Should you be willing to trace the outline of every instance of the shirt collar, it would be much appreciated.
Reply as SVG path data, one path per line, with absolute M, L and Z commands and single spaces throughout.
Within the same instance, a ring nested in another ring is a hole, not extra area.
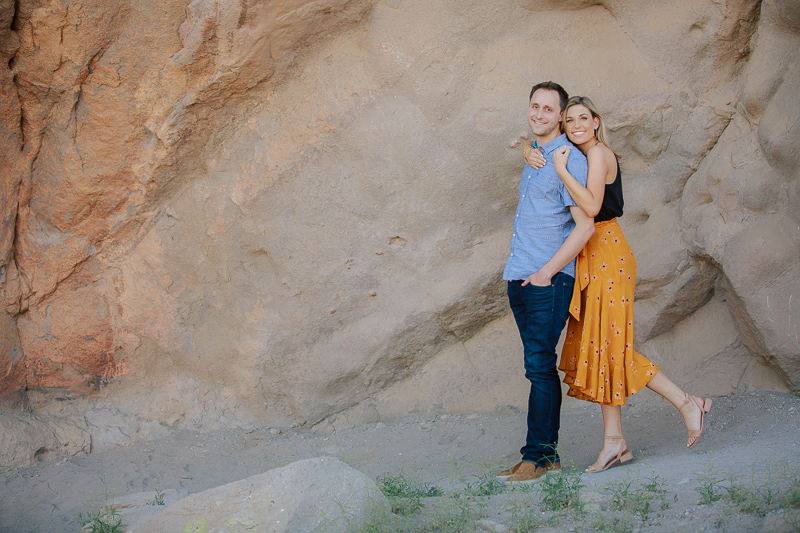
M 534 142 L 534 147 L 538 148 L 543 154 L 550 154 L 556 149 L 564 145 L 567 141 L 566 134 L 562 133 L 561 135 L 554 139 L 541 146 L 537 146 L 538 143 Z

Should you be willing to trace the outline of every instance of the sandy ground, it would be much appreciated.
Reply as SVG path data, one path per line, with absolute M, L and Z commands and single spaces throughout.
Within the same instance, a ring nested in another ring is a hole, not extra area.
M 192 494 L 302 459 L 326 455 L 338 457 L 376 480 L 383 475 L 398 475 L 435 484 L 446 491 L 457 490 L 482 475 L 516 462 L 524 434 L 525 413 L 507 408 L 489 414 L 424 416 L 393 423 L 372 424 L 326 435 L 281 428 L 264 428 L 253 431 L 234 430 L 209 434 L 179 430 L 159 440 L 139 442 L 104 452 L 41 463 L 32 468 L 0 469 L 0 532 L 79 532 L 78 513 L 90 510 L 107 493 L 117 496 L 147 491 L 182 489 Z M 685 429 L 678 413 L 661 399 L 650 399 L 622 409 L 627 440 L 636 460 L 603 473 L 583 475 L 584 491 L 606 495 L 615 481 L 642 483 L 658 475 L 670 507 L 653 513 L 646 523 L 637 523 L 634 531 L 768 531 L 771 515 L 742 513 L 726 498 L 711 505 L 698 505 L 699 487 L 712 476 L 719 480 L 718 489 L 731 479 L 743 485 L 759 486 L 779 484 L 800 474 L 800 396 L 759 392 L 716 398 L 701 441 L 691 450 L 685 449 Z M 564 462 L 582 469 L 593 462 L 600 445 L 602 428 L 598 406 L 578 402 L 563 410 L 560 448 Z M 516 491 L 510 490 L 486 499 L 484 507 L 487 520 L 512 526 L 510 507 Z M 589 522 L 565 517 L 553 519 L 565 531 L 590 530 Z

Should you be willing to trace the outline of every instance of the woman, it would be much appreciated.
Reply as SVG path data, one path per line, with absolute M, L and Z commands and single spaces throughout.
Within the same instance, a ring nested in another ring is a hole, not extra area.
M 553 155 L 553 165 L 575 202 L 590 216 L 595 218 L 595 233 L 577 258 L 575 289 L 570 307 L 571 314 L 559 369 L 565 372 L 564 382 L 570 386 L 568 395 L 601 404 L 604 427 L 604 443 L 596 462 L 588 468 L 587 473 L 604 471 L 616 463 L 625 463 L 633 458 L 624 439 L 621 423 L 621 408 L 626 398 L 646 386 L 672 403 L 682 413 L 688 432 L 687 447 L 691 448 L 697 441 L 703 429 L 704 417 L 713 403 L 685 393 L 660 371 L 657 366 L 633 349 L 633 301 L 636 277 L 636 261 L 616 220 L 623 212 L 621 176 L 616 155 L 607 143 L 604 122 L 590 99 L 583 97 L 574 97 L 569 100 L 562 119 L 563 128 L 569 139 L 587 158 L 589 167 L 587 187 L 583 187 L 565 168 L 571 146 L 560 147 Z M 535 164 L 540 161 L 537 151 L 527 144 L 523 148 L 523 157 Z

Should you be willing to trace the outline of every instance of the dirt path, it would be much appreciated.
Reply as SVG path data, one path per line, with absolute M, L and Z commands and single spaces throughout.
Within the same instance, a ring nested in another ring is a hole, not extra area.
M 109 493 L 116 496 L 146 491 L 184 489 L 192 494 L 299 460 L 324 455 L 336 456 L 375 479 L 385 474 L 430 482 L 446 491 L 456 491 L 487 473 L 516 462 L 524 433 L 524 413 L 508 409 L 489 414 L 416 417 L 402 422 L 373 424 L 327 435 L 276 428 L 251 431 L 234 430 L 209 434 L 181 430 L 155 441 L 140 442 L 106 452 L 42 463 L 33 468 L 0 469 L 0 532 L 79 532 L 78 512 L 86 513 Z M 650 400 L 623 409 L 627 441 L 637 460 L 601 474 L 583 474 L 584 492 L 593 495 L 605 508 L 615 483 L 631 483 L 634 488 L 655 478 L 663 489 L 660 508 L 650 514 L 647 521 L 634 524 L 639 531 L 760 531 L 772 527 L 774 514 L 745 513 L 727 497 L 711 505 L 697 505 L 703 485 L 725 496 L 730 482 L 743 487 L 792 485 L 800 492 L 800 397 L 769 393 L 749 393 L 716 399 L 703 436 L 694 450 L 685 449 L 685 430 L 678 412 L 660 401 Z M 579 403 L 562 411 L 561 454 L 566 463 L 581 469 L 593 462 L 600 445 L 602 427 L 597 406 Z M 483 516 L 493 522 L 513 526 L 512 503 L 524 493 L 508 490 L 482 501 Z M 571 531 L 589 530 L 594 521 L 588 516 L 551 515 L 550 523 Z

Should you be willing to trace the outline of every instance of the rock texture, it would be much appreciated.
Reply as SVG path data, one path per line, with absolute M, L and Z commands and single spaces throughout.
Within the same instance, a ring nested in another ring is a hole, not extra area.
M 404 415 L 411 410 L 473 411 L 526 403 L 518 336 L 508 310 L 500 273 L 506 257 L 521 161 L 518 146 L 527 135 L 525 112 L 530 84 L 554 78 L 574 94 L 588 94 L 604 111 L 625 172 L 627 211 L 622 221 L 638 259 L 637 342 L 676 382 L 713 395 L 750 387 L 800 391 L 800 189 L 799 181 L 800 9 L 793 0 L 656 1 L 590 0 L 409 1 L 389 0 L 186 1 L 0 0 L 0 210 L 0 278 L 5 303 L 0 321 L 0 396 L 35 395 L 34 408 L 56 416 L 48 390 L 65 389 L 83 407 L 161 424 L 207 429 L 254 425 L 296 425 L 325 430 Z
M 91 436 L 86 423 L 75 418 L 4 414 L 0 419 L 0 465 L 13 467 L 20 466 L 32 466 L 35 461 L 91 452 Z
M 303 460 L 251 477 L 189 496 L 172 504 L 142 524 L 129 524 L 128 531 L 140 533 L 171 531 L 227 531 L 232 532 L 259 531 L 302 533 L 318 531 L 342 532 L 355 530 L 364 522 L 368 512 L 387 507 L 388 502 L 376 485 L 368 476 L 331 457 Z

